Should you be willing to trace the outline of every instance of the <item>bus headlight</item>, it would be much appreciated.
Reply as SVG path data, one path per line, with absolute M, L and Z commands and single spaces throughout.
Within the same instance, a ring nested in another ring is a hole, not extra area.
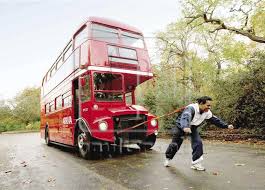
M 101 121 L 100 123 L 99 121 L 99 130 L 102 131 L 106 131 L 108 129 L 108 125 L 105 121 Z
M 157 126 L 157 120 L 156 119 L 152 119 L 151 122 L 151 126 L 153 127 Z

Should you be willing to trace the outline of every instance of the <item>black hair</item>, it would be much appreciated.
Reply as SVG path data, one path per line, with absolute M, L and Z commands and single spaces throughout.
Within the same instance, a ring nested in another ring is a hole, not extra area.
M 212 98 L 208 96 L 203 96 L 199 98 L 198 97 L 197 102 L 200 104 L 205 104 L 207 100 L 208 101 L 212 101 Z

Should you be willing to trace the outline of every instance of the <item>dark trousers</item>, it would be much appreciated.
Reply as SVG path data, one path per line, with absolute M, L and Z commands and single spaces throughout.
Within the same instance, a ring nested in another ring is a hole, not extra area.
M 175 156 L 176 153 L 179 149 L 180 148 L 184 138 L 184 134 L 183 130 L 177 127 L 175 127 L 172 129 L 173 135 L 172 141 L 169 145 L 166 151 L 166 158 L 171 159 Z M 192 132 L 190 136 L 191 138 L 192 156 L 192 160 L 194 161 L 200 158 L 203 154 L 203 146 L 202 141 L 199 134 L 196 126 L 191 126 L 191 130 Z

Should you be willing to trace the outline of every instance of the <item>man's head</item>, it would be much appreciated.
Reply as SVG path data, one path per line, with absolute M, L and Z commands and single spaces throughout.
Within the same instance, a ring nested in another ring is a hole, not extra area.
M 211 109 L 211 104 L 212 98 L 207 96 L 203 96 L 197 99 L 197 103 L 199 104 L 199 108 L 201 113 L 206 112 Z

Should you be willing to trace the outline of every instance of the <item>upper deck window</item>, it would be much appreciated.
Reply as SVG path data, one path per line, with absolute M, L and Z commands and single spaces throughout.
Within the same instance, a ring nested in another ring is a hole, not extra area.
M 62 57 L 60 57 L 56 64 L 56 69 L 59 69 L 63 63 Z
M 118 43 L 119 40 L 118 31 L 119 30 L 115 29 L 103 26 L 104 25 L 93 24 L 92 27 L 92 35 L 94 39 L 113 43 Z
M 64 61 L 71 55 L 72 51 L 72 45 L 69 45 L 66 50 L 64 54 Z
M 122 39 L 122 43 L 125 45 L 138 48 L 144 48 L 144 41 L 142 36 L 135 34 L 127 32 L 122 32 L 122 36 L 121 34 Z
M 119 48 L 119 51 L 120 57 L 131 59 L 133 59 L 137 60 L 137 55 L 135 50 L 124 48 Z
M 55 73 L 56 69 L 55 66 L 53 66 L 50 72 L 50 76 L 52 77 Z
M 81 31 L 75 36 L 75 40 L 74 44 L 75 48 L 79 46 L 83 43 L 88 40 L 88 36 L 89 30 L 88 32 L 88 27 L 85 27 L 81 30 L 83 31 Z
M 137 58 L 137 54 L 135 50 L 126 48 L 123 48 L 115 46 L 108 46 L 108 51 L 109 61 L 113 62 L 117 62 L 131 64 L 138 64 Z

